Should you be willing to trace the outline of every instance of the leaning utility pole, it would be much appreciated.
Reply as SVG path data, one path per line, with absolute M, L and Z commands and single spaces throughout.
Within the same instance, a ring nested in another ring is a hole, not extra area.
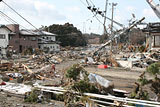
M 107 33 L 106 28 L 106 20 L 107 10 L 108 4 L 108 0 L 106 0 L 105 9 L 104 13 L 105 11 L 104 16 L 105 16 L 104 19 L 104 35 L 108 34 Z
M 113 22 L 114 10 L 114 6 L 118 5 L 116 4 L 118 3 L 112 3 L 112 14 L 111 21 L 112 19 L 111 24 L 111 36 L 113 33 Z M 112 47 L 112 41 L 110 44 L 110 51 L 112 52 L 113 45 Z
M 104 47 L 108 45 L 112 42 L 113 42 L 114 39 L 117 38 L 117 36 L 116 36 L 112 34 L 110 39 L 105 43 L 101 45 L 98 49 L 93 52 L 92 56 L 93 58 L 96 54 L 97 56 L 98 51 L 99 51 L 104 48 Z M 145 18 L 144 16 L 143 18 L 139 20 L 134 22 L 134 23 L 123 30 L 118 33 L 117 34 L 119 38 L 120 35 L 124 34 L 130 30 L 138 24 L 142 22 Z

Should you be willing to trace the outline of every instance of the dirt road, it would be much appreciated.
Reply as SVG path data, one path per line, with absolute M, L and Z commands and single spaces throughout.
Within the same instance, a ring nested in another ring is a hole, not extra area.
M 86 70 L 90 73 L 94 73 L 102 76 L 108 80 L 112 81 L 114 84 L 115 88 L 128 91 L 132 91 L 134 87 L 134 84 L 142 73 L 144 72 L 142 71 L 135 71 L 127 69 L 121 68 L 114 68 L 102 69 L 98 69 L 96 65 L 95 67 L 85 67 Z M 149 78 L 149 75 L 146 76 Z

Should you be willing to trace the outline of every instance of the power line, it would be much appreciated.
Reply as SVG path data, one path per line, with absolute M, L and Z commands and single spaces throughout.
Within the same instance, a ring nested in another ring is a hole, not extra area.
M 7 15 L 1 11 L 0 10 L 0 14 L 3 16 L 5 17 L 3 18 L 6 18 L 12 22 L 14 25 L 14 23 L 17 24 L 18 24 L 18 23 Z M 20 26 L 26 29 L 28 29 L 23 26 L 19 24 Z
M 10 23 L 18 23 L 16 22 L 8 16 L 1 11 L 0 12 L 1 16 L 5 18 L 3 19 L 8 19 L 8 20 L 12 22 Z
M 89 7 L 90 5 L 88 1 L 89 0 L 86 0 L 86 1 L 88 5 Z
M 87 5 L 83 2 L 81 1 L 83 0 L 80 0 L 83 5 L 84 5 L 89 9 L 91 9 L 90 2 L 89 4 L 88 0 L 86 0 L 86 3 L 89 5 Z M 96 15 L 98 14 L 93 12 L 91 13 L 93 13 L 93 17 L 95 17 L 98 21 L 100 23 L 103 25 L 104 25 Z M 93 5 L 94 6 L 95 6 L 91 0 L 90 1 Z
M 21 15 L 14 9 L 2 0 L 0 0 L 0 2 L 2 2 L 12 10 L 24 20 L 37 30 L 38 30 L 33 24 L 26 19 Z
M 97 13 L 95 14 L 92 12 L 94 16 L 94 18 L 95 16 L 97 20 L 102 24 L 103 24 L 98 18 L 96 15 L 97 15 Z M 91 1 L 93 0 L 90 0 L 91 4 L 92 2 L 93 8 L 95 6 L 93 2 Z M 88 2 L 88 0 L 86 0 L 87 2 Z M 87 3 L 87 5 L 88 4 L 90 3 Z M 88 6 L 89 6 L 90 5 L 88 5 Z
M 9 23 L 10 23 L 8 19 L 4 18 L 4 20 L 5 20 Z M 1 17 L 5 17 L 1 14 L 0 15 Z
M 95 14 L 92 10 L 92 12 L 94 16 L 99 22 L 99 23 L 103 24 L 96 15 L 98 14 L 96 12 Z M 89 0 L 86 0 L 86 1 L 88 5 L 87 9 L 88 7 L 88 9 L 92 7 L 90 5 L 88 1 Z M 93 8 L 95 6 L 93 2 L 90 0 L 93 5 Z
M 95 16 L 95 17 L 99 22 L 100 23 L 103 25 L 104 25 L 96 15 L 98 15 L 93 13 Z
M 81 0 L 80 1 L 83 5 L 88 6 Z
M 86 0 L 86 1 L 88 5 L 87 9 L 88 7 L 89 11 L 90 9 L 92 13 L 94 13 L 98 14 L 107 19 L 114 22 L 116 24 L 123 28 L 124 28 L 124 25 L 109 18 L 105 16 L 103 11 L 99 11 L 99 8 L 96 8 L 94 5 L 93 7 L 89 4 L 88 0 Z
M 10 23 L 17 24 L 18 24 L 16 21 L 11 18 L 1 11 L 0 10 L 0 14 L 3 18 L 4 16 L 4 18 L 8 23 L 12 22 Z M 19 25 L 25 29 L 26 29 L 26 33 L 27 32 L 35 35 L 34 33 L 29 30 L 27 30 L 28 29 L 23 26 L 19 24 Z M 9 22 L 9 21 L 10 21 L 11 22 Z
M 94 6 L 95 6 L 93 2 L 91 1 L 93 0 L 90 0 L 91 4 Z

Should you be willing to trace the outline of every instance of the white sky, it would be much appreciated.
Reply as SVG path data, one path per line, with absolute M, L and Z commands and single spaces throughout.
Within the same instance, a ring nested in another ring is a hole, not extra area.
M 103 32 L 103 25 L 97 21 L 95 17 L 94 18 L 92 12 L 87 9 L 85 5 L 87 5 L 86 0 L 3 0 L 12 7 L 19 13 L 32 23 L 34 25 L 38 28 L 42 26 L 40 25 L 46 26 L 54 24 L 63 24 L 67 22 L 71 23 L 79 29 L 84 33 L 92 33 L 90 32 L 102 34 Z M 109 0 L 109 4 L 110 3 L 114 2 L 119 4 L 115 7 L 114 20 L 115 20 L 127 26 L 128 22 L 128 20 L 132 18 L 132 13 L 134 13 L 137 19 L 139 19 L 143 17 L 146 17 L 145 22 L 158 22 L 159 20 L 147 3 L 146 0 Z M 21 25 L 29 29 L 33 29 L 33 27 L 31 26 L 22 19 L 10 9 L 1 2 L 0 5 L 0 11 L 2 11 Z M 91 6 L 92 5 L 94 4 L 100 10 L 104 10 L 106 0 L 92 0 L 88 0 Z M 9 24 L 12 22 L 7 22 L 4 18 L 0 16 L 0 24 Z M 111 5 L 108 5 L 108 11 L 107 16 L 111 18 Z M 98 15 L 97 17 L 99 18 L 101 22 L 103 22 L 103 18 L 102 17 Z M 110 24 L 110 20 L 109 22 L 108 20 L 106 25 L 108 28 L 108 24 Z M 153 0 L 157 3 L 160 3 L 159 0 Z M 91 1 L 94 3 L 92 4 Z M 118 26 L 115 27 L 118 28 Z

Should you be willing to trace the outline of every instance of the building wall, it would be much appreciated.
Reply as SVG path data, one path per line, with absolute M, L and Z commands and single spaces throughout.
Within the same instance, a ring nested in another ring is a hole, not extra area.
M 6 48 L 9 44 L 9 40 L 8 36 L 10 32 L 9 30 L 5 28 L 1 28 L 0 31 L 0 47 L 2 48 Z
M 16 50 L 16 52 L 19 52 L 19 46 L 20 42 L 19 37 L 19 25 L 17 24 L 12 24 L 8 25 L 5 25 L 14 33 L 16 34 L 12 35 L 11 34 L 11 39 L 9 41 L 9 45 L 12 46 L 13 46 L 13 50 Z
M 38 48 L 38 41 L 37 36 L 32 35 L 34 36 L 32 36 L 28 35 L 30 36 L 26 35 L 20 35 L 20 47 L 21 47 L 20 51 L 22 52 L 26 49 L 31 48 L 36 49 L 34 48 Z

